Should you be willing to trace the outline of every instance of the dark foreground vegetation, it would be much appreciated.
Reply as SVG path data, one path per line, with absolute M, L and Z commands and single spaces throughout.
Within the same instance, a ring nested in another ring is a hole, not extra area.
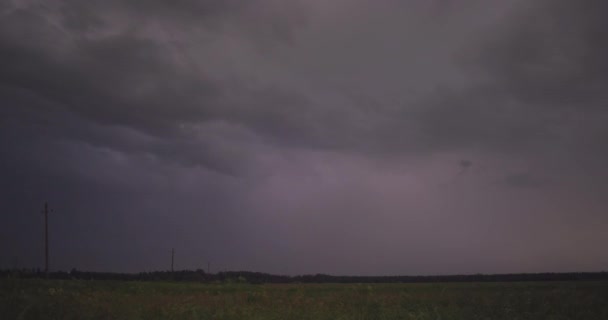
M 501 274 L 487 275 L 483 274 L 467 275 L 415 276 L 335 276 L 322 274 L 293 276 L 275 275 L 265 273 L 242 271 L 230 271 L 211 274 L 202 270 L 164 271 L 133 273 L 112 273 L 79 271 L 74 269 L 69 272 L 52 272 L 47 274 L 38 270 L 21 269 L 17 270 L 0 270 L 0 278 L 36 279 L 85 280 L 149 281 L 211 282 L 243 282 L 255 284 L 270 283 L 383 283 L 413 283 L 436 282 L 513 282 L 536 281 L 598 281 L 603 280 L 608 281 L 608 272 L 580 273 L 547 273 L 513 274 Z
M 264 284 L 256 285 L 234 282 L 201 283 L 187 282 L 171 282 L 25 279 L 1 278 L 0 283 L 0 319 L 261 319 L 458 319 L 508 319 L 533 320 L 546 319 L 563 320 L 568 319 L 603 320 L 608 319 L 608 281 L 500 282 L 418 283 L 381 284 L 377 283 L 357 284 Z

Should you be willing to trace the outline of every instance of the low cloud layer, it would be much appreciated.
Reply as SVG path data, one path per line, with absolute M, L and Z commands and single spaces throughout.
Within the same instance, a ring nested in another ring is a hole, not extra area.
M 171 248 L 176 248 L 177 268 L 200 268 L 211 262 L 213 271 L 241 269 L 279 273 L 412 274 L 571 271 L 598 271 L 608 263 L 608 257 L 598 244 L 608 241 L 606 150 L 608 101 L 604 3 L 598 0 L 572 1 L 421 1 L 317 0 L 193 1 L 130 3 L 122 1 L 62 1 L 14 0 L 0 4 L 0 108 L 1 175 L 0 267 L 33 267 L 42 266 L 42 204 L 51 203 L 52 268 L 124 271 L 167 269 Z

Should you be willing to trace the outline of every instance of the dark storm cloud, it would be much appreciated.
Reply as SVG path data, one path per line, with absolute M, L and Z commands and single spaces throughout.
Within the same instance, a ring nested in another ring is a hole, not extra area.
M 474 79 L 471 84 L 460 89 L 449 88 L 436 91 L 435 96 L 422 104 L 427 106 L 419 109 L 414 119 L 420 122 L 424 138 L 420 143 L 427 148 L 485 150 L 501 154 L 521 156 L 553 170 L 556 177 L 577 173 L 587 176 L 602 190 L 607 182 L 600 178 L 591 178 L 592 172 L 605 178 L 604 169 L 600 164 L 608 155 L 602 146 L 608 134 L 601 123 L 608 121 L 606 77 L 608 72 L 605 56 L 607 49 L 606 42 L 599 39 L 607 28 L 604 12 L 605 3 L 600 1 L 569 2 L 565 1 L 542 1 L 521 8 L 487 37 L 482 38 L 479 45 L 459 53 L 466 72 Z
M 477 54 L 471 55 L 471 61 L 487 80 L 480 89 L 490 98 L 480 104 L 469 99 L 479 96 L 466 91 L 463 99 L 469 103 L 469 113 L 463 108 L 463 117 L 470 116 L 474 113 L 492 115 L 466 125 L 474 129 L 487 128 L 492 129 L 475 132 L 491 147 L 509 148 L 527 155 L 537 154 L 528 158 L 538 163 L 539 172 L 510 175 L 506 180 L 508 185 L 542 187 L 545 183 L 534 175 L 550 175 L 559 178 L 570 175 L 581 176 L 598 190 L 606 190 L 606 172 L 601 163 L 608 158 L 608 154 L 602 146 L 608 137 L 608 131 L 602 123 L 608 122 L 608 86 L 608 65 L 604 57 L 608 52 L 606 41 L 600 40 L 608 27 L 605 17 L 606 3 L 601 1 L 542 1 L 531 5 L 517 14 L 513 20 L 499 29 L 494 38 L 483 42 Z
M 505 89 L 506 93 L 537 107 L 547 107 L 555 109 L 560 107 L 601 109 L 607 98 L 606 91 L 608 72 L 608 63 L 604 57 L 608 54 L 608 46 L 602 37 L 608 26 L 604 13 L 608 7 L 604 1 L 541 1 L 533 5 L 532 11 L 522 15 L 503 31 L 505 35 L 489 42 L 483 60 L 490 73 L 500 75 L 494 80 Z
M 145 128 L 174 124 L 170 122 L 197 115 L 198 110 L 185 100 L 183 93 L 190 91 L 188 98 L 193 98 L 213 90 L 210 85 L 189 79 L 184 81 L 181 76 L 177 76 L 169 61 L 162 54 L 162 49 L 157 42 L 133 34 L 123 33 L 91 40 L 79 37 L 72 37 L 52 28 L 44 14 L 23 9 L 12 13 L 2 20 L 2 36 L 3 70 L 2 83 L 6 86 L 21 88 L 47 99 L 52 103 L 99 122 L 114 123 L 122 121 L 126 124 Z M 132 89 L 138 86 L 143 86 L 145 100 L 141 100 Z M 160 107 L 170 102 L 176 107 L 168 109 Z M 155 89 L 160 89 L 162 93 L 157 93 Z
M 197 268 L 210 260 L 219 267 L 289 273 L 327 272 L 353 274 L 554 271 L 593 270 L 607 260 L 598 250 L 578 257 L 575 244 L 605 241 L 603 190 L 607 190 L 604 143 L 606 136 L 606 43 L 600 38 L 607 26 L 602 16 L 603 2 L 542 1 L 531 5 L 521 1 L 420 1 L 322 0 L 184 1 L 11 1 L 0 4 L 0 130 L 3 200 L 1 209 L 19 216 L 2 215 L 0 235 L 8 256 L 27 252 L 23 265 L 39 265 L 37 227 L 41 203 L 48 199 L 56 210 L 54 241 L 57 268 L 132 270 L 163 268 L 164 255 L 176 246 L 184 267 Z
M 33 116 L 54 118 L 54 131 L 61 131 L 67 138 L 78 139 L 131 153 L 142 148 L 161 157 L 176 158 L 228 172 L 239 169 L 229 167 L 240 155 L 227 159 L 218 158 L 219 143 L 192 138 L 184 127 L 203 122 L 223 121 L 226 115 L 219 100 L 224 90 L 222 83 L 206 78 L 205 69 L 195 64 L 187 54 L 144 30 L 151 21 L 160 24 L 160 33 L 181 22 L 180 29 L 192 25 L 195 32 L 202 26 L 202 32 L 219 32 L 205 23 L 218 27 L 224 16 L 247 15 L 254 19 L 266 17 L 266 21 L 237 22 L 254 33 L 260 31 L 265 38 L 265 24 L 282 17 L 266 14 L 258 16 L 251 7 L 228 2 L 203 1 L 181 1 L 168 6 L 162 2 L 152 2 L 142 8 L 122 2 L 73 3 L 69 2 L 39 3 L 23 7 L 19 6 L 6 10 L 1 23 L 0 51 L 3 57 L 1 67 L 3 71 L 0 81 L 4 88 L 7 112 L 16 105 L 36 109 Z M 131 129 L 144 140 L 133 143 L 133 134 L 121 137 L 121 126 L 123 133 Z M 291 28 L 286 22 L 278 21 L 271 28 Z M 23 103 L 15 100 L 25 97 L 31 100 Z M 178 58 L 172 57 L 174 50 L 178 50 Z M 84 120 L 92 123 L 83 125 Z
M 393 105 L 372 98 L 370 107 L 360 105 L 360 100 L 341 97 L 319 97 L 317 93 L 304 93 L 293 87 L 274 88 L 255 87 L 241 80 L 217 81 L 204 63 L 180 36 L 191 25 L 193 30 L 221 35 L 228 31 L 208 27 L 204 22 L 208 20 L 217 27 L 223 21 L 233 21 L 231 17 L 249 16 L 250 7 L 230 2 L 225 3 L 184 1 L 168 8 L 160 1 L 136 10 L 121 2 L 98 2 L 86 5 L 62 3 L 57 10 L 39 5 L 13 11 L 3 19 L 3 73 L 2 82 L 9 86 L 29 90 L 58 106 L 95 122 L 132 127 L 150 134 L 175 134 L 180 123 L 200 123 L 211 120 L 234 122 L 249 127 L 274 141 L 289 145 L 296 143 L 305 146 L 376 152 L 465 147 L 478 144 L 494 146 L 520 142 L 530 137 L 551 134 L 536 126 L 545 116 L 534 114 L 531 120 L 525 120 L 523 108 L 507 105 L 506 98 L 497 95 L 492 88 L 471 89 L 464 92 L 433 92 L 437 97 L 430 102 L 415 101 Z M 74 23 L 82 28 L 56 26 L 54 20 L 64 22 L 74 10 L 74 15 L 92 21 L 99 20 L 97 27 L 89 31 L 85 23 Z M 272 16 L 283 29 L 293 28 L 278 15 Z M 252 35 L 259 40 L 277 35 L 262 33 Z M 148 24 L 161 25 L 160 30 L 146 31 Z M 507 37 L 507 47 L 518 46 Z M 241 24 L 257 26 L 256 22 L 237 22 Z M 270 2 L 262 2 L 260 6 L 273 6 Z M 104 25 L 110 34 L 104 35 Z

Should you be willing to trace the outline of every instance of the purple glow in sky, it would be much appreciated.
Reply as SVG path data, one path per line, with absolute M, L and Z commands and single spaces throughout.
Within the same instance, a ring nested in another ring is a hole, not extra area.
M 142 1 L 11 0 L 0 3 L 0 253 L 0 268 L 43 266 L 42 205 L 47 200 L 54 210 L 51 222 L 51 268 L 133 272 L 168 268 L 171 248 L 176 248 L 176 269 L 204 268 L 210 260 L 215 269 L 246 270 L 285 274 L 404 275 L 584 271 L 606 270 L 608 253 L 601 244 L 608 243 L 608 148 L 608 86 L 607 3 L 598 0 L 482 1 L 262 0 Z

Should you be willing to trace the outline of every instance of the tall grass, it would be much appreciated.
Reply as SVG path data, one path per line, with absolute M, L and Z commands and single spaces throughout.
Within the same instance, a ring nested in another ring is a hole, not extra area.
M 6 279 L 0 281 L 0 319 L 7 319 L 444 319 L 556 319 L 608 319 L 608 282 L 489 283 L 411 284 L 295 284 L 273 285 L 175 283 L 60 280 L 28 280 Z

